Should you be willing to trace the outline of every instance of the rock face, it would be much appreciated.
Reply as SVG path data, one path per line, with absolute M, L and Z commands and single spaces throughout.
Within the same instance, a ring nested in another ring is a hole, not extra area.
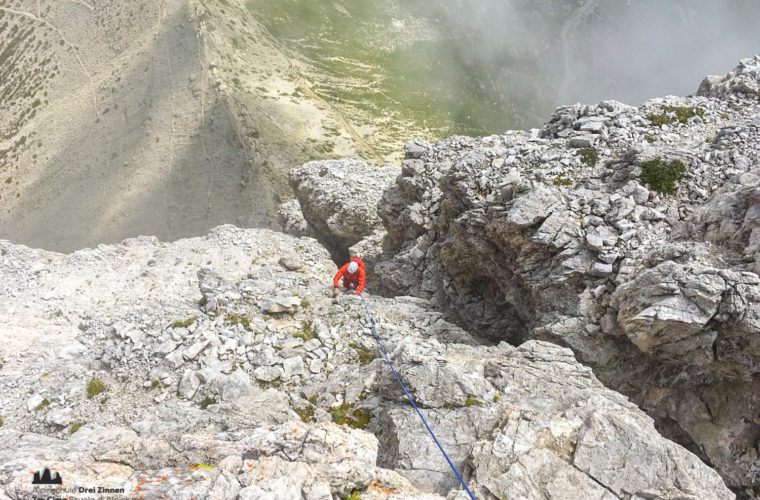
M 288 179 L 301 207 L 304 218 L 324 245 L 341 260 L 348 260 L 346 250 L 383 227 L 377 211 L 377 204 L 384 190 L 399 174 L 398 168 L 390 165 L 374 167 L 358 160 L 345 159 L 332 161 L 313 162 L 294 168 L 289 172 Z
M 647 497 L 670 498 L 686 495 L 697 497 L 733 498 L 716 473 L 704 476 L 704 464 L 696 457 L 658 434 L 650 419 L 620 395 L 602 387 L 589 369 L 575 362 L 571 351 L 549 343 L 530 341 L 515 349 L 505 343 L 489 348 L 455 345 L 443 346 L 436 342 L 420 345 L 403 343 L 397 356 L 417 400 L 429 409 L 423 411 L 454 461 L 472 471 L 471 485 L 475 488 L 477 498 L 602 498 Z M 409 467 L 404 474 L 418 482 L 431 483 L 439 488 L 454 486 L 456 482 L 435 446 L 423 432 L 411 433 L 417 415 L 407 406 L 387 408 L 381 422 L 384 437 L 390 431 L 393 445 L 386 459 Z M 386 377 L 383 394 L 391 395 L 396 390 L 395 381 Z M 627 464 L 622 469 L 611 464 Z
M 5 480 L 4 489 L 13 498 L 28 486 L 27 474 L 17 474 L 17 468 L 42 468 L 53 462 L 67 485 L 95 484 L 109 488 L 123 489 L 150 498 L 188 498 L 192 496 L 225 499 L 298 498 L 332 500 L 333 496 L 343 497 L 353 490 L 382 491 L 389 488 L 398 488 L 410 498 L 431 499 L 442 498 L 436 495 L 422 495 L 398 474 L 375 467 L 378 444 L 374 436 L 366 432 L 328 423 L 306 424 L 299 421 L 268 427 L 261 427 L 248 436 L 236 438 L 229 434 L 216 436 L 192 434 L 143 437 L 126 428 L 83 427 L 65 441 L 40 435 L 24 435 L 13 459 L 0 466 L 0 474 Z M 374 498 L 387 498 L 386 494 Z M 45 460 L 39 458 L 43 452 Z
M 561 107 L 541 129 L 482 138 L 452 137 L 435 145 L 410 143 L 400 177 L 384 194 L 378 209 L 388 234 L 375 271 L 386 290 L 425 298 L 469 331 L 518 344 L 528 339 L 548 340 L 571 348 L 582 361 L 591 365 L 604 383 L 629 395 L 653 416 L 662 432 L 688 446 L 716 468 L 733 488 L 751 488 L 760 483 L 760 465 L 757 460 L 760 354 L 758 347 L 760 288 L 758 256 L 758 170 L 760 163 L 760 108 L 757 58 L 746 60 L 724 78 L 706 80 L 695 97 L 653 99 L 636 108 L 612 101 Z M 686 174 L 671 185 L 662 180 L 683 166 Z
M 97 484 L 150 498 L 274 498 L 335 499 L 357 492 L 363 498 L 463 498 L 457 482 L 400 391 L 371 336 L 361 303 L 351 294 L 331 298 L 329 282 L 335 264 L 314 239 L 222 226 L 203 238 L 186 239 L 169 244 L 143 237 L 63 255 L 0 242 L 0 322 L 4 326 L 0 370 L 0 496 L 19 498 L 31 487 L 29 471 L 53 466 L 69 485 Z M 424 299 L 411 297 L 384 298 L 366 294 L 379 334 L 415 400 L 479 499 L 551 495 L 555 498 L 599 497 L 734 498 L 716 473 L 685 449 L 656 434 L 652 420 L 621 395 L 607 389 L 563 347 L 533 340 L 518 347 L 481 345 L 472 335 L 448 321 Z
M 742 98 L 749 98 L 756 97 L 760 91 L 760 55 L 757 55 L 753 58 L 743 59 L 736 68 L 725 76 L 709 76 L 704 79 L 699 88 L 697 94 L 703 96 L 737 101 Z
M 296 237 L 311 236 L 311 231 L 304 217 L 298 200 L 292 200 L 281 205 L 276 213 L 276 217 L 281 230 L 286 233 Z

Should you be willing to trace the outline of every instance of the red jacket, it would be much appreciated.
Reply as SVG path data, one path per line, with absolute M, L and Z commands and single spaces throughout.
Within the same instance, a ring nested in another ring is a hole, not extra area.
M 356 293 L 359 294 L 362 292 L 365 285 L 365 278 L 364 265 L 362 260 L 358 258 L 351 258 L 349 262 L 340 267 L 334 277 L 333 284 L 334 287 L 338 287 L 342 276 L 345 288 L 351 288 L 351 284 L 356 287 Z M 350 262 L 355 262 L 359 265 L 356 273 L 349 273 L 347 269 Z

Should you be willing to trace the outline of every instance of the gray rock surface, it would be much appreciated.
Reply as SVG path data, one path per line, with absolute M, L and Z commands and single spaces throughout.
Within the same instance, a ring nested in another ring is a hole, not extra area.
M 426 408 L 423 412 L 430 421 L 455 464 L 475 471 L 470 481 L 478 498 L 625 498 L 631 496 L 669 498 L 692 495 L 696 498 L 733 498 L 716 472 L 705 475 L 703 463 L 696 457 L 658 434 L 651 419 L 620 395 L 603 387 L 589 369 L 578 364 L 569 350 L 544 342 L 530 341 L 515 349 L 505 343 L 487 349 L 452 344 L 447 347 L 432 341 L 422 345 L 409 342 L 400 345 L 397 356 L 411 391 Z M 448 472 L 448 466 L 424 432 L 409 433 L 416 416 L 407 406 L 398 405 L 385 410 L 379 424 L 382 429 L 381 442 L 391 442 L 381 466 L 394 462 L 406 466 L 396 470 L 411 479 L 442 490 L 455 486 L 456 480 Z M 393 394 L 396 382 L 387 375 L 377 379 L 382 391 Z M 610 464 L 627 464 L 621 468 Z
M 0 348 L 0 399 L 4 423 L 0 430 L 0 491 L 12 498 L 29 484 L 29 470 L 53 465 L 71 485 L 97 482 L 150 498 L 342 498 L 354 491 L 369 499 L 462 497 L 457 482 L 400 392 L 372 339 L 360 302 L 352 294 L 331 297 L 329 283 L 334 264 L 315 240 L 222 225 L 207 236 L 167 244 L 145 237 L 62 256 L 1 241 L 0 271 L 3 284 L 0 317 L 7 330 Z M 604 388 L 566 349 L 532 341 L 520 347 L 483 345 L 464 330 L 448 322 L 427 300 L 411 297 L 385 298 L 366 294 L 378 331 L 408 388 L 469 483 L 484 498 L 514 497 L 537 487 L 556 492 L 556 498 L 579 498 L 601 490 L 655 492 L 672 497 L 733 498 L 717 474 L 691 453 L 657 434 L 649 418 L 621 395 Z M 544 469 L 548 465 L 577 486 L 562 493 L 556 485 L 535 486 L 537 478 L 519 471 Z M 487 461 L 487 449 L 503 450 L 503 436 L 519 437 L 520 445 L 502 459 Z M 291 311 L 269 312 L 268 307 L 276 297 L 299 297 L 302 303 Z M 621 476 L 600 466 L 605 461 L 634 460 L 637 466 Z M 605 434 L 617 447 L 592 448 Z M 574 460 L 567 445 L 546 445 L 554 439 L 582 451 Z M 30 385 L 39 397 L 30 400 Z M 682 471 L 679 477 L 662 471 Z
M 614 101 L 560 107 L 540 130 L 476 138 L 454 136 L 424 149 L 416 146 L 402 163 L 402 173 L 377 206 L 387 234 L 375 271 L 387 293 L 420 296 L 447 313 L 447 318 L 473 332 L 517 344 L 528 339 L 548 340 L 571 348 L 582 362 L 590 364 L 605 384 L 629 395 L 654 417 L 659 429 L 713 464 L 733 488 L 752 488 L 760 484 L 760 464 L 757 460 L 760 352 L 757 347 L 758 289 L 758 169 L 760 165 L 760 128 L 755 119 L 760 110 L 756 92 L 760 83 L 757 58 L 745 60 L 724 78 L 705 80 L 697 96 L 657 98 L 634 108 Z M 681 161 L 687 171 L 670 194 L 645 174 L 649 160 Z
M 751 98 L 757 96 L 760 91 L 760 55 L 757 55 L 752 58 L 743 59 L 736 68 L 724 76 L 709 76 L 704 79 L 698 90 L 698 95 L 716 98 L 727 99 L 735 99 L 740 96 L 745 96 Z
M 308 163 L 290 170 L 288 177 L 291 186 L 296 195 L 305 219 L 313 233 L 333 254 L 345 254 L 341 256 L 347 260 L 347 249 L 383 227 L 377 212 L 377 204 L 383 192 L 400 173 L 397 167 L 390 165 L 375 167 L 358 160 L 344 159 Z
M 281 205 L 276 214 L 277 221 L 282 231 L 293 236 L 299 237 L 306 236 L 313 236 L 304 217 L 298 200 L 292 200 Z

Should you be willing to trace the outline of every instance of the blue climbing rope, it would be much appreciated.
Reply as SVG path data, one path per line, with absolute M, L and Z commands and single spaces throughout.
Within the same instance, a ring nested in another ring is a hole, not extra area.
M 460 482 L 471 499 L 476 500 L 459 472 L 446 453 L 425 419 L 410 395 L 400 377 L 394 368 L 389 358 L 386 350 L 377 333 L 372 315 L 370 313 L 362 294 L 358 294 L 364 307 L 367 318 L 370 323 L 371 330 L 379 346 L 384 358 L 407 398 L 422 421 L 424 425 L 443 455 Z

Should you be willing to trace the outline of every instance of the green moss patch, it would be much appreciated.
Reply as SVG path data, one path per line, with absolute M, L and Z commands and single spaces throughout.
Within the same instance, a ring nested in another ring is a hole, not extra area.
M 207 396 L 207 397 L 202 400 L 199 405 L 201 409 L 205 410 L 208 406 L 217 404 L 217 400 L 215 398 Z
M 245 315 L 229 314 L 225 317 L 225 324 L 235 325 L 239 324 L 243 326 L 246 330 L 251 330 L 250 322 L 250 318 Z
M 307 341 L 318 337 L 312 330 L 309 322 L 304 321 L 302 324 L 302 327 L 300 331 L 293 334 L 293 337 L 302 339 L 305 341 Z
M 176 320 L 172 322 L 171 326 L 175 328 L 180 327 L 187 327 L 196 321 L 196 317 L 194 316 L 188 318 L 184 320 Z
M 313 406 L 307 406 L 309 407 L 297 408 L 293 409 L 299 416 L 304 423 L 309 423 L 314 421 L 315 410 Z
M 704 117 L 704 110 L 697 107 L 689 107 L 663 106 L 663 113 L 657 114 L 651 114 L 647 116 L 651 123 L 656 126 L 660 126 L 666 124 L 671 124 L 675 122 L 686 123 L 691 118 L 695 116 Z
M 578 155 L 583 163 L 590 167 L 594 167 L 598 160 L 598 153 L 595 148 L 583 148 L 578 150 Z
M 93 379 L 88 382 L 86 389 L 86 395 L 88 399 L 90 399 L 99 394 L 106 391 L 106 387 L 103 381 L 98 379 Z
M 370 414 L 354 408 L 354 406 L 347 403 L 344 403 L 338 407 L 330 410 L 333 422 L 340 425 L 344 424 L 354 428 L 364 429 L 370 420 Z
M 676 190 L 676 183 L 686 176 L 686 168 L 683 162 L 676 160 L 666 161 L 659 158 L 658 158 L 641 163 L 642 171 L 640 178 L 641 182 L 647 185 L 652 189 L 662 194 L 673 194 Z

